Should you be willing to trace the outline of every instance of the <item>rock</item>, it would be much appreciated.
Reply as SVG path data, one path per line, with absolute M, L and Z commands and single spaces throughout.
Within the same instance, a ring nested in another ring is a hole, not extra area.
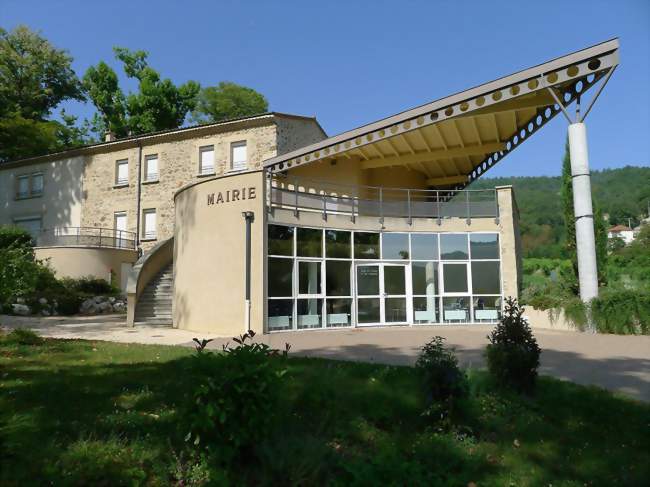
M 109 313 L 113 311 L 113 307 L 109 302 L 105 301 L 100 303 L 97 307 L 98 312 L 103 313 Z
M 87 311 L 90 307 L 95 305 L 95 303 L 93 299 L 88 299 L 83 301 L 80 307 L 80 310 L 82 313 Z
M 18 315 L 26 316 L 31 314 L 31 309 L 27 305 L 20 303 L 16 303 L 18 304 L 12 304 L 13 313 L 17 314 Z
M 116 298 L 114 297 L 109 297 L 108 300 L 109 303 L 114 304 L 116 302 Z
M 114 311 L 117 312 L 124 312 L 126 309 L 126 307 L 124 303 L 120 301 L 116 301 L 116 302 L 113 306 Z
M 44 309 L 41 311 L 41 315 L 44 316 L 50 316 L 51 314 L 48 310 Z
M 16 299 L 16 303 L 19 304 L 24 305 L 25 303 L 25 299 L 20 297 Z
M 105 301 L 105 297 L 103 296 L 95 296 L 93 299 L 96 304 L 97 304 L 101 303 Z
M 46 305 L 48 304 L 48 300 L 46 298 L 42 297 L 38 299 L 38 303 L 42 305 Z

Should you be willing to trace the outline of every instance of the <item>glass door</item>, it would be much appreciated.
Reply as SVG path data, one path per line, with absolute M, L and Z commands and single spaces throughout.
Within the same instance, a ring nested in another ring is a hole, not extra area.
M 357 264 L 356 269 L 357 313 L 357 322 L 358 326 L 407 323 L 408 319 L 408 296 L 406 273 L 407 266 L 403 264 L 394 264 L 375 263 L 371 264 Z
M 382 264 L 383 320 L 383 324 L 388 324 L 407 323 L 407 311 L 406 265 L 402 264 Z
M 323 263 L 319 260 L 298 260 L 296 268 L 297 280 L 296 320 L 298 329 L 321 328 L 323 324 L 322 319 L 323 300 L 322 277 L 322 269 Z
M 380 264 L 358 264 L 356 268 L 357 314 L 357 324 L 361 326 L 382 324 L 381 311 L 381 303 L 382 299 L 380 281 Z

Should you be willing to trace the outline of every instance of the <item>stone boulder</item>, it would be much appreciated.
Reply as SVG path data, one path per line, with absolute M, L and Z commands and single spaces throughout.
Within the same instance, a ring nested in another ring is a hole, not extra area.
M 11 304 L 13 311 L 13 313 L 18 315 L 25 316 L 30 315 L 31 311 L 30 307 L 24 304 L 21 303 Z

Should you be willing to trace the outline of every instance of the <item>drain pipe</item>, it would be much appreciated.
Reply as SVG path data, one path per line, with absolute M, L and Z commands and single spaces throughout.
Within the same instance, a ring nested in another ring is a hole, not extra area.
M 141 196 L 142 162 L 142 144 L 140 139 L 137 139 L 138 149 L 139 149 L 138 154 L 137 171 L 138 169 L 137 184 L 137 193 L 136 216 L 136 248 L 138 251 L 138 257 L 142 256 L 141 255 L 140 239 L 141 209 Z
M 250 315 L 251 305 L 250 294 L 251 272 L 251 224 L 254 220 L 254 213 L 250 211 L 242 212 L 242 215 L 245 220 L 245 234 L 246 246 L 245 253 L 246 251 L 245 262 L 245 294 L 244 327 L 246 331 L 250 331 Z

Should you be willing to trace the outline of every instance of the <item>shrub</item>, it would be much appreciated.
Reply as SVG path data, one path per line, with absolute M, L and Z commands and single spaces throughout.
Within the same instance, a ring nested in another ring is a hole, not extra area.
M 120 294 L 120 289 L 103 279 L 92 277 L 94 276 L 86 276 L 81 278 L 64 278 L 60 280 L 63 286 L 76 293 L 89 296 L 106 295 L 113 295 Z
M 599 296 L 591 301 L 591 307 L 592 319 L 598 332 L 605 333 L 628 334 L 650 334 L 650 290 L 602 289 Z
M 44 339 L 31 330 L 23 328 L 16 328 L 6 335 L 5 341 L 12 344 L 32 346 L 42 345 Z
M 236 455 L 248 450 L 269 433 L 280 396 L 280 380 L 286 371 L 283 360 L 287 352 L 282 355 L 265 344 L 251 342 L 255 332 L 251 331 L 233 340 L 239 345 L 234 347 L 226 345 L 220 353 L 203 351 L 195 355 L 194 376 L 198 383 L 188 402 L 186 416 L 190 429 L 185 440 L 205 454 L 221 462 L 230 462 Z
M 524 309 L 520 307 L 515 298 L 506 298 L 506 305 L 502 319 L 488 337 L 490 343 L 487 345 L 486 354 L 488 369 L 490 373 L 500 384 L 522 392 L 531 392 L 535 386 L 541 351 L 527 321 L 522 317 Z
M 467 377 L 460 369 L 453 350 L 444 347 L 444 337 L 436 336 L 430 341 L 424 345 L 415 365 L 421 377 L 423 387 L 429 404 L 427 414 L 444 416 L 452 411 L 455 400 L 466 395 L 467 391 Z
M 33 242 L 31 234 L 27 231 L 17 226 L 5 225 L 0 225 L 0 249 L 17 248 L 29 249 L 31 250 L 33 246 Z
M 42 271 L 40 262 L 34 260 L 33 252 L 29 249 L 19 247 L 11 248 L 0 248 L 0 302 L 5 303 L 17 297 L 29 296 L 35 292 L 39 278 L 39 276 Z

